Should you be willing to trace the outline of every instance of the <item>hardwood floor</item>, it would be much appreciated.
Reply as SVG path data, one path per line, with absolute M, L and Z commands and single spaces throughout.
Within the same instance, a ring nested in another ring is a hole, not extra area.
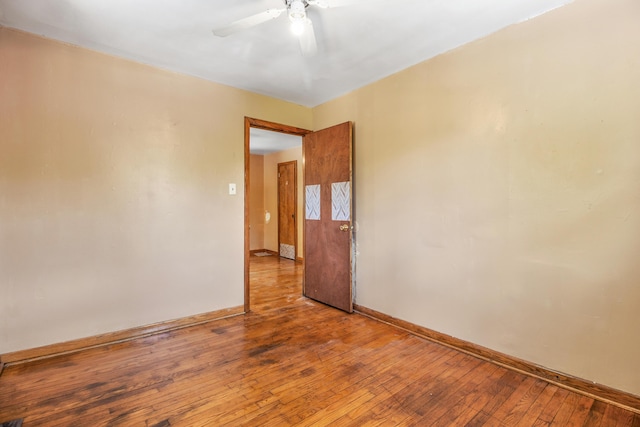
M 8 365 L 0 377 L 0 422 L 24 417 L 24 426 L 210 426 L 233 425 L 280 426 L 292 425 L 383 426 L 640 426 L 640 415 L 582 396 L 439 345 L 355 313 L 350 315 L 301 297 L 301 264 L 273 257 L 251 257 L 252 313 L 140 339 L 22 365 Z

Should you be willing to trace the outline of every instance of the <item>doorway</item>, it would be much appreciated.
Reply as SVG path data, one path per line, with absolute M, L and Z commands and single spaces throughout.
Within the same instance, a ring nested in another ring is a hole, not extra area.
M 304 223 L 303 244 L 303 257 L 305 265 L 303 276 L 303 295 L 323 303 L 350 313 L 353 306 L 354 244 L 353 205 L 352 201 L 353 195 L 353 123 L 346 122 L 313 132 L 307 130 L 245 117 L 245 304 L 245 312 L 250 312 L 250 257 L 249 228 L 251 183 L 250 148 L 251 130 L 254 128 L 301 136 L 301 163 L 304 167 L 304 185 L 304 215 L 300 215 L 300 223 Z
M 245 313 L 250 311 L 250 288 L 249 273 L 252 241 L 251 243 L 252 229 L 260 228 L 251 225 L 251 216 L 256 217 L 256 212 L 251 206 L 251 153 L 252 149 L 251 136 L 252 130 L 262 130 L 280 133 L 286 136 L 298 136 L 301 142 L 301 137 L 311 132 L 309 130 L 251 118 L 245 117 L 245 193 L 244 202 L 245 210 L 244 214 L 245 218 L 244 222 L 245 242 L 244 268 L 245 272 L 244 277 L 244 289 L 245 293 L 244 304 Z M 278 206 L 277 201 L 275 206 L 271 207 L 265 207 L 264 212 L 260 212 L 264 221 L 265 227 L 276 226 L 275 239 L 273 250 L 275 256 L 279 256 L 279 234 L 276 228 L 279 224 Z M 300 246 L 297 241 L 298 236 L 294 236 L 294 248 L 296 248 Z M 297 226 L 299 221 L 295 221 L 298 215 L 295 211 L 293 220 Z M 265 244 L 267 247 L 272 244 L 267 237 Z M 294 249 L 294 253 L 292 259 L 296 259 L 298 250 Z M 296 170 L 296 176 L 301 178 L 302 174 L 298 175 Z M 302 162 L 296 165 L 301 166 Z

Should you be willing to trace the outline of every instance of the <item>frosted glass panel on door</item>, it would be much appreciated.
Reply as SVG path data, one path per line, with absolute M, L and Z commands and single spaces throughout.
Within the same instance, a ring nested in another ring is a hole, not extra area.
M 306 202 L 305 213 L 306 211 L 305 218 L 308 220 L 320 220 L 320 185 L 307 185 L 305 189 L 305 198 Z
M 332 220 L 337 221 L 350 221 L 350 182 L 340 182 L 336 183 L 332 183 Z

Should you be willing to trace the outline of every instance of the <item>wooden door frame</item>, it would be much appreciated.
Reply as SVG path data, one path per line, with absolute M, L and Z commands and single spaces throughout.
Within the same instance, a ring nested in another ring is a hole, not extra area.
M 298 220 L 297 216 L 298 210 L 298 191 L 297 160 L 290 160 L 292 161 L 281 162 L 277 164 L 277 170 L 279 174 L 280 165 L 293 164 L 294 178 L 294 191 L 293 195 L 294 197 L 294 237 L 293 235 L 294 243 L 294 261 L 298 261 Z M 278 176 L 277 180 L 278 186 L 277 184 L 278 224 L 278 228 L 277 232 L 278 238 L 278 253 L 280 253 L 280 247 L 281 243 L 280 238 L 280 220 L 281 216 L 280 207 L 280 177 Z
M 311 132 L 310 130 L 249 117 L 245 116 L 244 121 L 244 309 L 245 313 L 250 312 L 250 285 L 249 274 L 250 252 L 250 233 L 249 229 L 250 219 L 250 141 L 250 128 L 256 128 L 293 135 L 297 135 L 302 137 Z M 302 165 L 304 177 L 304 156 Z

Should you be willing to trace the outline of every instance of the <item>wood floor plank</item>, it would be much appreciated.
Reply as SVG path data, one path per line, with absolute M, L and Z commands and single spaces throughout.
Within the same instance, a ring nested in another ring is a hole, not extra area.
M 556 385 L 547 384 L 543 391 L 539 395 L 523 416 L 516 426 L 521 427 L 525 427 L 533 425 L 540 416 L 545 408 L 549 403 L 558 389 Z
M 550 424 L 552 426 L 565 426 L 576 408 L 578 401 L 579 395 L 570 392 L 559 408 Z
M 467 425 L 482 409 L 489 401 L 493 399 L 493 395 L 488 391 L 492 384 L 498 381 L 505 373 L 505 369 L 497 366 L 493 366 L 495 369 L 478 383 L 471 383 L 467 385 L 468 389 L 463 390 L 464 397 L 451 408 L 447 408 L 447 414 L 438 419 L 435 425 L 445 426 L 454 425 Z M 483 368 L 490 368 L 492 365 L 483 365 Z
M 557 413 L 559 409 L 566 399 L 571 393 L 567 389 L 558 388 L 554 394 L 552 398 L 546 406 L 538 418 L 539 421 L 545 425 L 550 425 Z
M 530 389 L 535 385 L 536 381 L 533 377 L 528 377 L 521 381 L 504 402 L 498 406 L 494 407 L 494 410 L 488 411 L 486 407 L 484 411 L 488 413 L 493 418 L 503 421 L 507 421 L 507 417 L 510 411 L 514 410 L 521 401 L 530 393 Z
M 474 360 L 468 356 L 467 357 L 471 359 L 453 369 L 448 372 L 455 372 L 455 375 L 449 375 L 444 378 L 439 377 L 438 382 L 427 390 L 416 402 L 419 406 L 419 410 L 416 410 L 416 414 L 421 416 L 422 422 L 426 423 L 433 424 L 452 408 L 459 399 L 457 392 L 461 388 L 474 377 L 470 373 L 479 367 L 483 362 L 478 359 Z
M 569 427 L 583 426 L 589 416 L 591 407 L 594 403 L 594 399 L 586 396 L 578 396 L 577 404 L 572 413 L 571 417 L 567 421 L 565 425 Z
M 601 424 L 603 416 L 607 406 L 604 402 L 598 401 L 594 401 L 593 405 L 590 408 L 589 413 L 583 425 L 589 427 L 599 427 Z
M 516 386 L 520 384 L 526 378 L 512 371 L 505 371 L 499 380 L 491 384 L 489 389 L 487 391 L 492 397 L 481 409 L 477 411 L 476 415 L 469 421 L 468 425 L 473 426 L 480 426 L 485 424 L 491 418 L 491 414 L 507 400 L 515 390 Z
M 24 426 L 203 426 L 220 425 L 281 426 L 285 425 L 388 426 L 454 425 L 482 426 L 542 425 L 639 426 L 640 416 L 456 351 L 358 314 L 347 314 L 301 296 L 302 264 L 274 257 L 251 257 L 251 313 L 147 337 L 20 365 L 6 365 L 0 378 L 0 420 L 24 418 Z
M 605 427 L 614 426 L 632 426 L 636 415 L 631 412 L 612 405 L 607 405 L 602 419 L 601 426 Z
M 437 408 L 431 411 L 429 417 L 429 423 L 434 426 L 450 426 L 460 422 L 460 415 L 466 411 L 470 405 L 480 397 L 479 388 L 481 383 L 490 378 L 499 370 L 498 366 L 482 363 L 469 372 L 458 382 L 458 387 L 450 386 L 450 391 L 442 400 L 448 404 L 440 403 Z
M 505 412 L 508 412 L 504 416 L 496 414 L 492 415 L 508 425 L 513 426 L 518 424 L 549 383 L 541 380 L 535 380 L 531 386 L 513 406 L 507 405 L 508 404 L 503 405 Z

